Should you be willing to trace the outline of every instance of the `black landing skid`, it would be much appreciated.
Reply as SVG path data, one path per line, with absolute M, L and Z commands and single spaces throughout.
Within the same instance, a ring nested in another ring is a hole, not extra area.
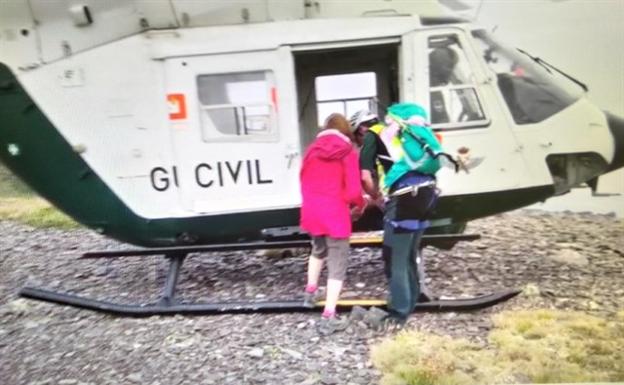
M 161 297 L 157 302 L 149 304 L 124 304 L 92 299 L 76 295 L 31 287 L 25 287 L 20 290 L 19 295 L 28 298 L 118 315 L 139 317 L 157 315 L 190 314 L 205 315 L 247 313 L 283 313 L 317 311 L 324 305 L 320 301 L 315 308 L 304 307 L 302 300 L 284 300 L 253 302 L 233 302 L 187 303 L 178 300 L 175 296 L 180 269 L 189 253 L 204 252 L 283 249 L 310 247 L 309 240 L 261 242 L 252 243 L 142 249 L 93 252 L 86 253 L 80 258 L 102 258 L 135 257 L 154 255 L 163 255 L 170 261 L 169 268 Z M 435 299 L 424 286 L 425 278 L 421 253 L 416 258 L 421 258 L 418 271 L 422 294 L 414 312 L 453 311 L 465 311 L 482 309 L 510 299 L 518 294 L 520 290 L 509 290 L 471 298 L 451 299 Z M 461 234 L 457 235 L 425 235 L 420 243 L 423 247 L 429 245 L 437 246 L 460 241 L 471 241 L 479 238 L 479 235 Z M 355 306 L 370 307 L 374 306 L 385 307 L 387 301 L 378 299 L 341 300 L 337 306 L 342 310 L 347 310 Z M 356 238 L 351 241 L 351 248 L 374 247 L 381 247 L 383 241 L 379 238 Z

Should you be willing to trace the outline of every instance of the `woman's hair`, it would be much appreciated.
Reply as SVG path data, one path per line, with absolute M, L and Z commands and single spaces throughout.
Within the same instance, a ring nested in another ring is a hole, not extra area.
M 327 117 L 321 130 L 331 129 L 335 129 L 346 136 L 352 141 L 354 140 L 353 134 L 351 131 L 351 127 L 349 121 L 341 114 L 337 113 L 333 113 Z

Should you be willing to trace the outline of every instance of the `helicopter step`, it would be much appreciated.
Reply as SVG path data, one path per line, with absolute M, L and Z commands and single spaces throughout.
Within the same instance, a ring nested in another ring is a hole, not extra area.
M 157 302 L 149 304 L 124 304 L 92 299 L 76 295 L 31 287 L 23 287 L 18 294 L 23 297 L 112 314 L 135 317 L 158 315 L 189 314 L 201 314 L 205 315 L 218 314 L 251 313 L 280 313 L 313 311 L 324 305 L 322 301 L 317 302 L 315 308 L 304 307 L 303 300 L 281 300 L 257 302 L 232 302 L 188 303 L 178 300 L 175 296 L 180 270 L 185 260 L 190 253 L 202 252 L 259 250 L 310 247 L 309 240 L 296 240 L 298 241 L 264 242 L 177 247 L 88 252 L 80 258 L 110 258 L 155 255 L 164 255 L 169 261 L 169 268 L 161 297 Z M 424 285 L 425 277 L 423 269 L 419 269 L 419 280 L 421 284 L 421 292 L 426 294 L 421 297 L 421 301 L 416 305 L 415 312 L 450 311 L 465 311 L 482 309 L 507 300 L 518 294 L 520 290 L 509 290 L 471 298 L 449 299 L 437 299 L 428 293 Z M 479 234 L 452 234 L 450 235 L 432 235 L 423 237 L 422 245 L 427 245 L 445 242 L 471 241 L 479 238 Z M 355 306 L 368 307 L 386 307 L 386 301 L 379 299 L 344 299 L 338 302 L 338 309 L 347 310 Z M 374 247 L 381 247 L 382 243 L 381 237 L 353 238 L 351 242 L 351 248 Z

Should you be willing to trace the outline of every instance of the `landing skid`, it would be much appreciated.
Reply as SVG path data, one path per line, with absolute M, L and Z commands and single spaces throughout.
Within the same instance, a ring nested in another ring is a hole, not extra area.
M 205 315 L 259 313 L 286 313 L 319 311 L 321 307 L 319 303 L 316 308 L 304 307 L 302 301 L 287 300 L 283 301 L 251 302 L 194 303 L 175 303 L 163 304 L 159 303 L 143 305 L 128 305 L 90 299 L 75 295 L 34 288 L 24 287 L 19 294 L 24 297 L 117 315 L 141 317 L 145 316 L 182 314 L 193 315 Z M 420 303 L 416 304 L 415 312 L 436 312 L 477 310 L 492 306 L 509 299 L 518 294 L 519 290 L 508 290 L 506 291 L 472 298 L 460 299 L 449 299 Z M 367 308 L 374 306 L 385 308 L 386 300 L 363 300 L 351 301 L 347 300 L 338 302 L 338 309 L 343 310 L 348 310 L 355 306 L 359 306 Z
M 83 254 L 82 258 L 108 258 L 164 254 L 170 261 L 169 268 L 161 297 L 156 303 L 146 304 L 124 304 L 92 299 L 76 295 L 31 287 L 25 287 L 19 291 L 19 296 L 80 308 L 118 315 L 139 317 L 157 315 L 190 314 L 205 315 L 247 313 L 284 313 L 317 311 L 324 303 L 317 303 L 317 308 L 308 308 L 303 306 L 303 301 L 290 300 L 278 301 L 248 302 L 184 303 L 175 298 L 175 294 L 180 270 L 188 254 L 193 252 L 274 249 L 309 247 L 309 241 L 288 241 L 286 242 L 268 242 L 148 249 L 95 252 Z M 423 299 L 429 301 L 418 303 L 414 312 L 455 311 L 476 310 L 491 306 L 507 300 L 518 294 L 520 290 L 510 290 L 472 298 L 452 299 L 435 299 L 421 284 L 421 292 L 426 293 Z M 347 310 L 355 306 L 368 307 L 386 307 L 386 300 L 347 300 L 339 301 L 338 307 L 342 310 Z M 468 241 L 478 239 L 478 235 L 453 235 L 445 236 L 432 236 L 435 241 L 446 242 Z M 351 247 L 381 247 L 381 239 L 359 239 L 352 241 Z M 424 283 L 424 271 L 419 269 L 419 281 Z M 431 238 L 424 237 L 423 244 L 431 244 Z

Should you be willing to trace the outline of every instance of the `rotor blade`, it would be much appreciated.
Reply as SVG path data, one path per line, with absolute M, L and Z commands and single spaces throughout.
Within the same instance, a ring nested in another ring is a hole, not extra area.
M 445 6 L 454 11 L 463 11 L 468 10 L 473 8 L 473 7 L 465 3 L 460 0 L 438 0 L 441 4 Z

